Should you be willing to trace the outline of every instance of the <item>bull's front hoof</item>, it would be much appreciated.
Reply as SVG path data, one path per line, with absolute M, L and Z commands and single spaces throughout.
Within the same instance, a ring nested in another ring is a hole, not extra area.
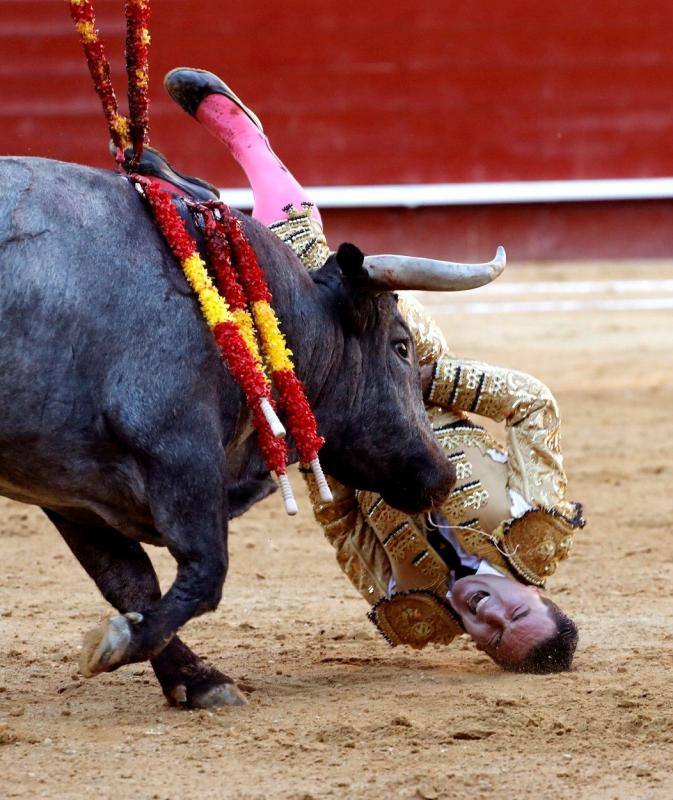
M 142 621 L 142 615 L 135 612 L 131 612 L 123 616 L 115 616 L 106 621 L 101 625 L 86 634 L 79 660 L 80 670 L 84 677 L 89 678 L 102 672 L 109 671 L 123 663 L 132 638 L 132 624 L 136 624 Z
M 167 698 L 172 705 L 181 706 L 185 708 L 213 709 L 228 706 L 242 706 L 248 704 L 248 700 L 234 683 L 225 683 L 201 688 L 196 690 L 188 688 L 187 684 L 181 683 L 173 688 Z

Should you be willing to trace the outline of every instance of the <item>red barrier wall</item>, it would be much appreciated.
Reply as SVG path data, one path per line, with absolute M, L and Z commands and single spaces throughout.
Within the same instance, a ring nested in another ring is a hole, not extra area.
M 183 169 L 222 185 L 243 185 L 242 175 L 217 143 L 165 96 L 160 79 L 168 68 L 184 64 L 216 70 L 259 113 L 278 151 L 305 184 L 325 184 L 560 179 L 673 175 L 673 83 L 672 8 L 670 0 L 567 0 L 552 6 L 532 0 L 474 0 L 462 2 L 398 3 L 313 0 L 308 4 L 193 2 L 154 0 L 152 28 L 152 141 Z M 108 166 L 107 134 L 65 3 L 52 0 L 2 0 L 0 7 L 0 153 L 27 153 Z M 467 210 L 414 212 L 415 224 L 435 225 L 437 218 L 460 219 L 461 240 L 507 239 L 507 230 L 489 230 L 486 219 L 522 232 L 521 239 L 546 253 L 553 241 L 547 210 L 515 207 L 472 214 Z M 553 207 L 569 237 L 565 251 L 600 256 L 602 244 L 630 207 L 617 202 L 606 211 L 593 204 L 574 209 Z M 122 62 L 123 0 L 96 0 L 99 24 L 109 49 L 117 90 L 125 90 Z M 387 234 L 377 235 L 388 212 L 349 213 L 371 241 L 384 246 Z M 642 204 L 634 236 L 628 236 L 629 256 L 663 213 L 649 214 L 657 204 Z M 673 239 L 662 233 L 647 240 L 655 255 L 673 254 Z M 583 212 L 609 224 L 591 241 L 596 223 L 582 217 Z M 327 223 L 348 218 L 346 212 L 332 212 Z M 524 245 L 520 257 L 540 255 Z M 573 228 L 584 231 L 574 245 Z

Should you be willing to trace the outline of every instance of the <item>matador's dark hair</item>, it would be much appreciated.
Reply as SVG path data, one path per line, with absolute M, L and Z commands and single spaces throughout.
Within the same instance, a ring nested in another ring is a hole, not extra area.
M 542 602 L 548 607 L 550 615 L 556 626 L 556 630 L 554 634 L 532 648 L 523 662 L 512 666 L 502 665 L 511 671 L 544 674 L 567 671 L 571 669 L 573 659 L 579 636 L 576 624 L 554 603 L 546 597 L 541 597 Z

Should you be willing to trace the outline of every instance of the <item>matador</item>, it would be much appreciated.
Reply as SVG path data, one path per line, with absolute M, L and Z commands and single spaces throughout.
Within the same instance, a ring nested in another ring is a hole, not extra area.
M 305 475 L 316 517 L 333 547 L 340 567 L 370 606 L 369 618 L 391 645 L 447 645 L 464 632 L 503 668 L 541 673 L 570 669 L 577 641 L 577 626 L 541 591 L 561 560 L 568 556 L 576 531 L 584 525 L 581 506 L 566 499 L 566 480 L 560 446 L 558 406 L 546 385 L 524 373 L 458 357 L 450 349 L 440 329 L 412 294 L 402 293 L 397 303 L 412 335 L 421 369 L 425 404 L 437 440 L 456 469 L 457 483 L 440 507 L 427 514 L 411 516 L 393 508 L 372 492 L 354 490 L 329 479 L 335 500 L 329 504 L 321 502 L 311 475 Z M 164 85 L 172 98 L 227 146 L 246 174 L 254 195 L 253 216 L 274 231 L 300 258 L 309 270 L 321 267 L 330 256 L 318 208 L 273 151 L 259 119 L 214 73 L 181 67 L 167 74 Z M 146 172 L 174 191 L 207 199 L 218 192 L 208 184 L 178 174 L 156 150 L 147 152 Z M 472 418 L 476 415 L 505 424 L 506 448 Z

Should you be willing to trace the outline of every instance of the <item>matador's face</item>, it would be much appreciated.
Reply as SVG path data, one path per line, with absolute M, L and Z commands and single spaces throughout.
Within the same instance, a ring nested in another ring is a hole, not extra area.
M 536 587 L 524 585 L 508 577 L 484 574 L 467 577 L 457 580 L 452 589 L 451 603 L 460 616 L 466 631 L 476 643 L 478 649 L 485 651 L 494 661 L 508 668 L 514 668 L 525 661 L 532 648 L 554 635 L 557 627 L 549 612 L 549 608 L 542 600 L 541 591 Z

